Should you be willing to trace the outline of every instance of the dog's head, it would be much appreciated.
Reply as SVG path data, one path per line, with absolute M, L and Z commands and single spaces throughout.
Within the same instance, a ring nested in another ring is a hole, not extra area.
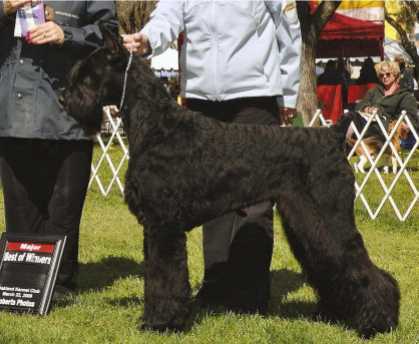
M 78 62 L 71 70 L 67 86 L 62 98 L 62 103 L 69 114 L 73 117 L 89 132 L 97 132 L 100 128 L 102 117 L 102 107 L 106 105 L 119 105 L 122 92 L 124 72 L 128 61 L 128 54 L 122 45 L 121 39 L 108 28 L 104 26 L 100 26 L 104 41 L 103 47 L 99 48 L 94 51 L 84 59 Z

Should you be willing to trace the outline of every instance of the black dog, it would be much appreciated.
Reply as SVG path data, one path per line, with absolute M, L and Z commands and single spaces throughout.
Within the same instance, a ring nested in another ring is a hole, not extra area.
M 354 212 L 354 176 L 343 152 L 344 135 L 351 119 L 346 117 L 336 128 L 288 128 L 220 123 L 180 107 L 174 102 L 146 63 L 138 57 L 133 60 L 128 79 L 126 98 L 122 113 L 130 150 L 130 159 L 127 173 L 125 198 L 130 210 L 144 227 L 145 285 L 144 327 L 154 329 L 183 329 L 189 313 L 191 290 L 188 278 L 185 231 L 228 212 L 237 211 L 247 206 L 268 200 L 276 202 L 290 246 L 305 272 L 319 299 L 319 312 L 324 318 L 342 322 L 366 337 L 395 328 L 398 324 L 400 294 L 396 281 L 386 272 L 376 267 L 369 258 L 361 236 L 355 225 Z M 105 32 L 106 46 L 97 50 L 74 68 L 66 95 L 66 108 L 80 120 L 98 127 L 101 119 L 102 105 L 119 104 L 128 55 L 117 40 Z

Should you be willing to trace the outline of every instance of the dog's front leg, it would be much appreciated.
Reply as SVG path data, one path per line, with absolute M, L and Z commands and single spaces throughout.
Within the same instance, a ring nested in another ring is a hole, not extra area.
M 166 228 L 147 228 L 145 231 L 145 289 L 145 294 L 144 315 L 142 328 L 161 331 L 168 329 L 177 331 L 185 328 L 189 313 L 190 307 L 190 296 L 191 292 L 188 275 L 187 264 L 186 241 L 186 234 L 182 231 L 177 231 Z

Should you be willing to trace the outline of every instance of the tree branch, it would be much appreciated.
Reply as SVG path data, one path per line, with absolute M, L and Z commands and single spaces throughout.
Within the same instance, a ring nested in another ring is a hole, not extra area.
M 336 0 L 338 1 L 322 1 L 317 8 L 313 15 L 313 21 L 317 35 L 319 35 L 321 31 L 326 24 L 333 15 L 338 7 L 340 6 L 341 0 Z
M 413 60 L 418 57 L 418 56 L 415 45 L 412 41 L 410 41 L 407 33 L 401 25 L 386 12 L 385 13 L 385 18 L 388 23 L 392 26 L 393 26 L 399 35 L 401 40 L 401 43 L 403 47 Z
M 419 82 L 419 56 L 415 44 L 411 41 L 410 41 L 407 33 L 401 25 L 390 15 L 385 10 L 385 18 L 388 23 L 393 27 L 394 27 L 397 32 L 400 36 L 401 40 L 401 44 L 414 63 L 415 67 L 414 68 L 415 79 Z

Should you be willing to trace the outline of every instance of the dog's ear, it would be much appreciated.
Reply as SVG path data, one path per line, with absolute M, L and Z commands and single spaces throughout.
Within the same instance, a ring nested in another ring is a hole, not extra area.
M 116 55 L 120 55 L 123 51 L 122 39 L 121 38 L 118 34 L 118 30 L 117 26 L 112 23 L 101 23 L 99 26 L 102 34 L 104 43 L 104 47 L 109 50 L 112 54 Z

